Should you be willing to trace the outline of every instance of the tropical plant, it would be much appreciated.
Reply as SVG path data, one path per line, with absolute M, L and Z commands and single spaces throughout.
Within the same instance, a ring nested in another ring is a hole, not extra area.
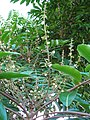
M 87 32 L 86 36 L 82 34 L 84 31 L 78 29 L 81 25 L 81 29 L 84 24 L 81 23 L 83 19 L 88 25 L 88 19 L 82 18 L 86 16 L 88 18 L 88 9 L 83 12 L 81 19 L 81 11 L 79 14 L 78 8 L 80 11 L 84 8 L 88 8 L 88 4 L 86 4 L 82 1 L 74 1 L 68 0 L 69 1 L 48 0 L 50 1 L 43 0 L 41 3 L 40 0 L 21 0 L 21 4 L 26 1 L 26 4 L 33 3 L 34 8 L 28 13 L 30 14 L 27 19 L 19 15 L 19 13 L 15 11 L 11 11 L 9 15 L 7 20 L 1 24 L 0 33 L 0 96 L 0 120 L 15 119 L 19 120 L 23 119 L 26 120 L 30 120 L 41 119 L 41 117 L 45 120 L 61 118 L 62 117 L 76 117 L 78 120 L 89 119 L 90 117 L 90 65 L 88 64 L 90 61 L 90 48 L 88 36 L 88 26 L 83 27 L 87 28 Z M 78 46 L 79 41 L 81 43 L 88 42 L 88 44 L 79 44 Z M 13 2 L 17 2 L 18 0 L 10 0 Z M 41 113 L 44 115 L 39 116 L 39 113 Z M 87 35 L 87 40 L 85 39 Z M 81 58 L 84 57 L 85 59 Z

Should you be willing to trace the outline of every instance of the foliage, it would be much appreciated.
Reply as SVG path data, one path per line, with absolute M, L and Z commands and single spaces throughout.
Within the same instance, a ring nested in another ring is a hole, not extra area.
M 0 52 L 0 58 L 3 57 L 4 57 L 11 54 L 20 54 L 16 52 Z
M 71 104 L 74 99 L 75 99 L 77 91 L 73 91 L 71 92 L 63 92 L 59 95 L 61 96 L 59 97 L 61 102 L 67 107 Z
M 52 67 L 60 71 L 65 73 L 66 74 L 67 74 L 73 78 L 73 82 L 76 84 L 80 84 L 79 83 L 81 80 L 81 76 L 80 72 L 72 67 L 65 65 L 61 66 L 58 64 L 53 64 Z
M 89 6 L 88 6 L 89 4 L 87 0 L 86 1 L 80 0 L 82 1 L 78 0 L 80 1 L 74 0 L 69 0 L 65 1 L 61 0 L 61 1 L 56 0 L 56 1 L 53 0 L 49 2 L 47 6 L 47 24 L 49 27 L 50 39 L 56 38 L 57 39 L 69 39 L 73 38 L 74 39 L 74 43 L 80 43 L 78 44 L 82 43 L 82 40 L 86 41 L 84 42 L 89 42 L 89 20 L 88 22 L 89 14 Z
M 10 11 L 8 18 L 1 26 L 0 31 L 0 104 L 0 110 L 8 111 L 7 112 L 8 119 L 14 119 L 18 120 L 27 118 L 28 120 L 33 119 L 40 118 L 38 114 L 39 112 L 43 112 L 44 119 L 54 119 L 67 116 L 70 117 L 74 116 L 80 118 L 78 117 L 82 117 L 82 119 L 90 117 L 90 99 L 89 101 L 90 95 L 90 65 L 87 63 L 90 62 L 90 50 L 88 32 L 89 27 L 88 14 L 88 9 L 89 7 L 87 3 L 88 1 L 82 2 L 84 1 L 75 1 L 69 0 L 65 1 L 51 0 L 48 1 L 44 0 L 41 3 L 40 0 L 21 0 L 21 5 L 26 1 L 26 4 L 33 3 L 34 8 L 29 12 L 29 18 L 24 18 L 20 16 L 18 12 L 14 11 Z M 88 42 L 88 44 L 79 44 L 77 43 Z M 11 0 L 11 2 L 16 2 L 19 0 Z M 56 105 L 58 109 L 58 113 L 56 107 Z M 23 113 L 25 117 L 21 115 Z M 0 118 L 3 114 L 0 114 Z M 13 118 L 13 115 L 17 117 Z M 4 120 L 6 113 L 3 119 Z M 55 103 L 55 105 L 52 104 Z
M 41 1 L 39 0 L 21 0 L 20 3 L 20 4 L 24 4 L 22 3 L 26 2 L 26 5 L 29 5 L 30 1 L 32 3 L 36 2 L 39 3 Z M 18 0 L 12 0 L 10 1 L 14 3 L 20 1 Z
M 78 50 L 80 55 L 85 58 L 89 63 L 90 61 L 90 55 L 89 57 L 90 49 L 90 45 L 86 46 L 88 45 L 82 44 L 78 46 L 77 50 Z
M 2 103 L 0 101 L 0 120 L 7 120 L 7 116 L 6 111 Z

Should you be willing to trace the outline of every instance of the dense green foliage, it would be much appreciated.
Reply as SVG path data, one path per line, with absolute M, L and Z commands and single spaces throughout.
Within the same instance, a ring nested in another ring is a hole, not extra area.
M 55 120 L 61 117 L 73 117 L 71 116 L 77 117 L 78 120 L 85 119 L 89 120 L 90 116 L 90 58 L 90 54 L 89 25 L 90 27 L 89 18 L 89 1 L 87 0 L 43 0 L 42 2 L 39 0 L 21 0 L 20 4 L 26 3 L 27 6 L 29 3 L 33 3 L 33 9 L 27 13 L 29 14 L 28 18 L 25 18 L 19 15 L 19 13 L 14 10 L 10 12 L 6 21 L 1 20 L 0 22 L 1 26 L 0 31 L 0 120 L 7 120 L 7 116 L 9 120 L 15 119 L 20 120 L 24 119 L 30 120 L 34 120 L 39 117 L 38 113 L 43 111 L 43 119 L 48 120 Z M 26 117 L 21 117 L 22 110 L 25 116 Z M 20 0 L 11 0 L 14 3 Z M 54 101 L 55 105 L 52 105 Z M 14 119 L 14 117 L 15 113 L 16 115 Z M 57 105 L 58 111 L 56 108 Z M 7 109 L 7 115 L 6 114 Z

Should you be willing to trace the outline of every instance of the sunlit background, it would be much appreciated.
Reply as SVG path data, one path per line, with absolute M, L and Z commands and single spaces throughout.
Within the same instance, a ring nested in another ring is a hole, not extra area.
M 25 17 L 27 17 L 28 13 L 27 15 L 28 10 L 29 12 L 32 7 L 32 4 L 31 4 L 27 6 L 26 5 L 25 3 L 21 5 L 20 6 L 20 2 L 14 3 L 10 3 L 10 0 L 1 0 L 0 3 L 0 16 L 1 16 L 5 19 L 7 19 L 8 15 L 10 10 L 14 10 L 13 9 L 17 11 L 22 15 Z

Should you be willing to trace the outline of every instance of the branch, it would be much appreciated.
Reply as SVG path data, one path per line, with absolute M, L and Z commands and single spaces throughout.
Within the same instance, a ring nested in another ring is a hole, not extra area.
M 62 117 L 65 118 L 62 116 L 52 116 L 54 117 L 49 117 L 42 119 L 44 120 L 55 119 L 55 120 Z M 88 117 L 87 117 L 88 119 L 90 118 Z M 69 115 L 69 117 L 70 117 L 70 116 Z M 35 120 L 35 119 L 34 118 L 34 120 Z
M 50 104 L 54 101 L 58 99 L 59 98 L 58 95 L 57 96 L 42 106 L 34 113 L 35 116 L 38 112 L 39 111 L 46 106 Z M 82 85 L 87 84 L 90 82 L 90 78 L 89 80 L 84 81 L 81 83 L 66 91 L 70 92 L 74 90 Z
M 52 103 L 53 101 L 58 99 L 58 96 L 57 96 L 51 100 L 39 108 L 34 114 L 35 116 L 38 112 L 39 111 L 46 106 Z
M 90 114 L 81 112 L 69 111 L 64 111 L 60 112 L 52 112 L 48 114 L 56 114 L 54 113 L 61 114 L 70 114 L 80 116 L 85 116 L 90 117 Z
M 76 85 L 72 88 L 66 91 L 70 92 L 74 90 L 82 85 L 90 83 L 90 79 L 85 81 L 84 81 L 77 85 Z
M 47 114 L 62 114 L 60 115 L 65 114 L 66 115 L 67 113 L 70 117 L 70 114 L 78 116 L 86 117 L 84 116 L 89 117 L 90 117 L 90 114 L 86 113 L 79 112 L 69 111 L 64 111 L 62 112 L 52 112 Z M 43 119 L 43 120 L 47 120 L 51 118 L 56 118 L 63 117 L 65 116 L 51 116 L 53 117 L 48 117 Z M 45 115 L 39 115 L 41 116 L 38 116 L 34 119 L 41 117 Z
M 28 119 L 29 119 L 29 116 L 27 112 L 22 105 L 21 105 L 16 101 L 18 100 L 14 100 L 16 99 L 11 97 L 13 96 L 11 96 L 7 93 L 0 91 L 0 95 L 1 94 L 9 99 L 13 102 L 17 104 L 20 108 L 22 108 Z
M 18 112 L 14 111 L 11 109 L 5 106 L 5 107 L 7 110 L 12 112 L 21 118 L 23 119 L 21 120 L 25 120 L 24 119 Z

